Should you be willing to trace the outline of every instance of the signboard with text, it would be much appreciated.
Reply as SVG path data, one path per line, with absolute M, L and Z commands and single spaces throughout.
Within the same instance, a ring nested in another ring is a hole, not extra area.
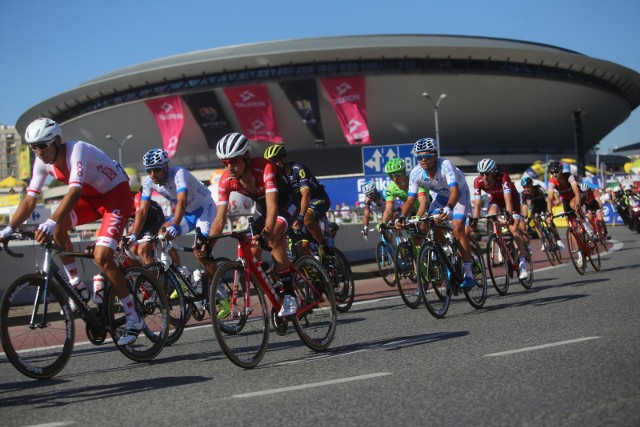
M 410 170 L 417 164 L 417 160 L 415 156 L 412 152 L 413 144 L 401 144 L 403 145 L 375 146 L 362 147 L 363 173 L 365 176 L 376 175 L 380 175 L 384 174 L 384 165 L 390 160 L 398 157 L 404 160 L 408 171 Z

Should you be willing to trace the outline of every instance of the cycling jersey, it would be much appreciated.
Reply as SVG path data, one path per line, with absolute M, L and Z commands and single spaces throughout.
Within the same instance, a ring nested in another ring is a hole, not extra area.
M 542 212 L 546 212 L 547 208 L 546 198 L 546 194 L 543 188 L 539 185 L 534 185 L 530 193 L 521 192 L 521 200 L 523 204 L 531 205 L 531 213 L 534 214 Z
M 594 212 L 600 209 L 600 205 L 595 194 L 592 189 L 587 189 L 586 191 L 582 191 L 582 189 L 580 193 L 581 197 L 581 205 L 585 207 L 586 211 L 592 211 Z
M 323 186 L 305 165 L 299 162 L 288 162 L 289 170 L 288 174 L 286 170 L 282 170 L 285 179 L 295 194 L 298 202 L 298 207 L 300 207 L 301 193 L 301 189 L 307 188 L 310 192 L 310 200 L 308 208 L 312 210 L 317 218 L 322 218 L 331 207 L 330 199 Z
M 510 197 L 511 199 L 513 211 L 512 214 L 519 217 L 520 207 L 520 200 L 519 195 L 508 173 L 501 171 L 494 171 L 494 180 L 492 184 L 485 183 L 481 175 L 474 180 L 474 199 L 477 200 L 481 199 L 482 190 L 490 196 L 488 203 L 489 206 L 496 205 L 503 211 L 506 209 L 505 197 Z
M 164 184 L 154 184 L 151 177 L 147 177 L 143 183 L 141 200 L 151 200 L 151 196 L 154 190 L 174 204 L 177 203 L 177 193 L 187 192 L 187 203 L 182 221 L 177 226 L 178 235 L 185 234 L 199 227 L 203 233 L 208 233 L 216 213 L 215 204 L 208 188 L 200 181 L 189 172 L 183 168 L 178 166 L 169 166 L 167 179 Z M 173 219 L 173 215 L 166 219 L 171 222 Z
M 419 165 L 413 168 L 410 174 L 409 183 L 408 196 L 416 197 L 420 186 L 429 190 L 432 201 L 429 207 L 429 214 L 432 214 L 435 210 L 444 208 L 448 202 L 451 187 L 457 186 L 459 191 L 459 199 L 453 210 L 453 219 L 458 220 L 466 220 L 466 212 L 470 211 L 470 192 L 464 174 L 446 158 L 438 158 L 437 161 L 436 171 L 433 178 L 429 177 L 428 173 Z
M 149 200 L 149 204 L 147 216 L 144 224 L 140 232 L 140 235 L 149 235 L 153 236 L 157 234 L 165 222 L 165 217 L 161 207 L 155 200 Z M 135 218 L 135 215 L 139 208 L 141 197 L 141 192 L 135 192 L 133 199 L 131 218 Z
M 551 177 L 549 181 L 548 189 L 549 193 L 555 189 L 559 194 L 561 199 L 569 201 L 575 197 L 572 186 L 572 184 L 577 182 L 572 174 L 564 171 L 563 175 L 567 178 L 567 182 L 563 184 L 560 184 L 556 177 Z
M 62 170 L 52 164 L 45 164 L 40 158 L 36 158 L 33 168 L 33 175 L 29 185 L 27 194 L 37 199 L 48 175 L 52 176 L 56 179 L 72 187 L 81 188 L 81 197 L 69 215 L 73 227 L 102 219 L 96 245 L 116 248 L 124 230 L 131 209 L 129 179 L 121 166 L 106 155 L 103 151 L 92 145 L 82 141 L 70 141 L 60 146 L 60 153 L 65 159 L 65 166 Z
M 365 197 L 364 204 L 365 208 L 366 207 L 368 206 L 371 211 L 376 213 L 381 214 L 384 212 L 385 206 L 385 200 L 381 197 L 379 192 L 378 191 L 377 196 L 378 196 L 376 200 L 374 200 L 370 197 L 369 196 Z
M 385 191 L 385 200 L 386 204 L 394 204 L 398 198 L 401 202 L 405 202 L 408 196 L 407 191 L 406 191 L 399 187 L 396 183 L 392 181 L 387 187 Z M 419 204 L 418 197 L 424 195 L 426 198 L 426 191 L 423 187 L 419 187 L 418 190 L 417 196 L 414 201 L 411 213 L 412 215 L 416 214 L 419 208 Z M 394 209 L 398 208 L 396 206 Z

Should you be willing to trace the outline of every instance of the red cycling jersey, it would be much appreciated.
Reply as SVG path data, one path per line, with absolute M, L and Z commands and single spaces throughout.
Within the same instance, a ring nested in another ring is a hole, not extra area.
M 567 178 L 567 182 L 563 184 L 560 184 L 556 177 L 550 177 L 548 188 L 548 192 L 551 193 L 555 189 L 559 193 L 561 200 L 569 200 L 574 199 L 575 195 L 573 191 L 572 184 L 576 182 L 575 177 L 571 173 L 565 172 L 562 174 Z
M 506 206 L 505 201 L 505 193 L 510 194 L 512 204 L 513 212 L 516 213 L 520 211 L 520 197 L 508 173 L 500 171 L 496 171 L 494 174 L 494 182 L 490 185 L 486 184 L 481 176 L 478 176 L 474 181 L 474 199 L 480 199 L 482 190 L 490 196 L 488 203 L 489 205 L 494 204 L 498 206 L 501 210 L 505 210 Z

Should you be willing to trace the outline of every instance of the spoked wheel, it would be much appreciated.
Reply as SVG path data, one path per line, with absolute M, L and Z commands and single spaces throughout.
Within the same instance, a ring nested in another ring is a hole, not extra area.
M 508 254 L 503 253 L 503 251 L 496 235 L 492 235 L 489 239 L 487 245 L 487 267 L 494 287 L 500 295 L 506 295 L 508 291 L 510 278 L 508 268 Z
M 62 370 L 68 361 L 74 345 L 74 320 L 68 304 L 68 297 L 56 284 L 49 282 L 47 296 L 43 295 L 44 281 L 40 275 L 32 274 L 18 278 L 5 290 L 0 307 L 0 336 L 3 350 L 14 367 L 23 374 L 33 379 L 46 379 L 52 377 Z M 37 313 L 34 324 L 30 324 L 31 316 L 34 309 Z M 42 301 L 47 301 L 48 306 L 45 314 Z M 46 313 L 46 322 L 41 321 Z
M 525 279 L 519 279 L 520 282 L 525 289 L 529 289 L 532 287 L 534 274 L 534 270 L 533 261 L 532 257 L 528 251 L 525 251 L 525 258 L 527 267 L 528 277 Z
M 134 342 L 128 345 L 118 346 L 117 341 L 121 336 L 126 323 L 124 309 L 112 286 L 109 289 L 107 297 L 107 310 L 112 331 L 112 338 L 117 347 L 124 355 L 132 360 L 139 362 L 149 361 L 159 354 L 166 342 L 169 330 L 169 313 L 167 296 L 164 289 L 151 272 L 141 267 L 129 267 L 123 271 L 127 285 L 133 299 L 135 309 L 139 317 L 143 319 L 145 323 L 143 331 Z
M 345 313 L 350 309 L 353 303 L 355 296 L 355 283 L 352 271 L 348 261 L 343 252 L 336 248 L 332 248 L 334 262 L 333 266 L 328 273 L 333 286 L 338 312 Z
M 236 365 L 243 368 L 253 368 L 261 361 L 267 349 L 269 337 L 269 313 L 264 296 L 254 277 L 250 275 L 245 279 L 245 271 L 241 263 L 235 261 L 226 263 L 219 267 L 210 283 L 209 296 L 211 321 L 217 341 L 225 354 Z
M 337 311 L 334 293 L 327 273 L 318 261 L 313 256 L 300 256 L 295 263 L 295 269 L 292 273 L 292 278 L 299 301 L 299 305 L 296 315 L 293 319 L 293 326 L 301 339 L 311 350 L 320 351 L 326 349 L 331 343 L 335 335 L 337 323 Z
M 608 250 L 607 242 L 607 238 L 605 230 L 605 226 L 604 221 L 600 220 L 597 220 L 597 230 L 598 242 L 602 245 L 604 252 L 607 252 Z
M 556 245 L 554 241 L 552 241 L 550 231 L 545 227 L 541 227 L 542 229 L 541 235 L 542 241 L 544 248 L 545 253 L 549 261 L 552 266 L 556 264 L 556 258 L 555 251 Z
M 396 286 L 396 279 L 394 261 L 394 254 L 391 247 L 388 243 L 380 241 L 376 248 L 376 260 L 378 268 L 382 278 L 388 286 L 392 287 Z
M 154 277 L 158 280 L 164 289 L 168 299 L 169 309 L 169 331 L 165 345 L 169 346 L 177 341 L 183 333 L 186 322 L 186 313 L 185 296 L 181 287 L 175 285 L 175 279 L 169 276 L 169 272 L 165 272 L 163 264 L 158 262 L 145 265 L 145 269 L 152 273 Z
M 417 308 L 421 302 L 421 298 L 416 270 L 416 266 L 412 242 L 406 241 L 400 244 L 397 248 L 395 261 L 396 279 L 400 296 L 406 305 L 413 309 Z
M 601 271 L 601 261 L 599 249 L 598 245 L 598 241 L 589 241 L 588 244 L 590 250 L 590 254 L 588 256 L 591 264 L 596 271 Z
M 474 308 L 478 309 L 483 307 L 487 299 L 488 289 L 487 277 L 484 260 L 480 247 L 476 244 L 471 244 L 472 268 L 473 275 L 477 285 L 471 289 L 466 289 L 463 291 L 467 300 Z
M 582 255 L 578 242 L 579 237 L 570 227 L 567 231 L 567 244 L 571 260 L 577 272 L 581 275 L 585 275 L 586 265 L 586 261 Z
M 419 272 L 418 279 L 421 298 L 424 302 L 427 309 L 435 318 L 441 318 L 446 315 L 450 302 L 451 291 L 447 274 L 447 268 L 444 261 L 440 257 L 435 248 L 429 244 L 421 246 L 418 257 Z

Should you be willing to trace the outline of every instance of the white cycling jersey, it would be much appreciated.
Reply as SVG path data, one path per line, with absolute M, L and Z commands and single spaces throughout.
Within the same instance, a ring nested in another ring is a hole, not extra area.
M 162 185 L 158 184 L 154 184 L 151 178 L 147 177 L 142 186 L 141 197 L 142 200 L 150 200 L 154 190 L 165 198 L 173 203 L 177 203 L 177 194 L 181 192 L 187 191 L 187 200 L 186 213 L 192 213 L 201 208 L 205 210 L 210 209 L 212 204 L 214 204 L 212 196 L 208 188 L 200 181 L 189 172 L 183 168 L 178 166 L 170 166 L 166 183 Z
M 62 170 L 51 164 L 44 163 L 40 158 L 36 158 L 33 167 L 33 174 L 26 194 L 38 199 L 47 177 L 52 176 L 59 181 L 66 183 L 71 187 L 78 187 L 82 189 L 82 196 L 95 196 L 107 193 L 123 182 L 128 182 L 129 178 L 120 165 L 98 148 L 84 141 L 70 141 L 60 146 L 60 155 L 64 155 L 66 160 L 64 169 Z

